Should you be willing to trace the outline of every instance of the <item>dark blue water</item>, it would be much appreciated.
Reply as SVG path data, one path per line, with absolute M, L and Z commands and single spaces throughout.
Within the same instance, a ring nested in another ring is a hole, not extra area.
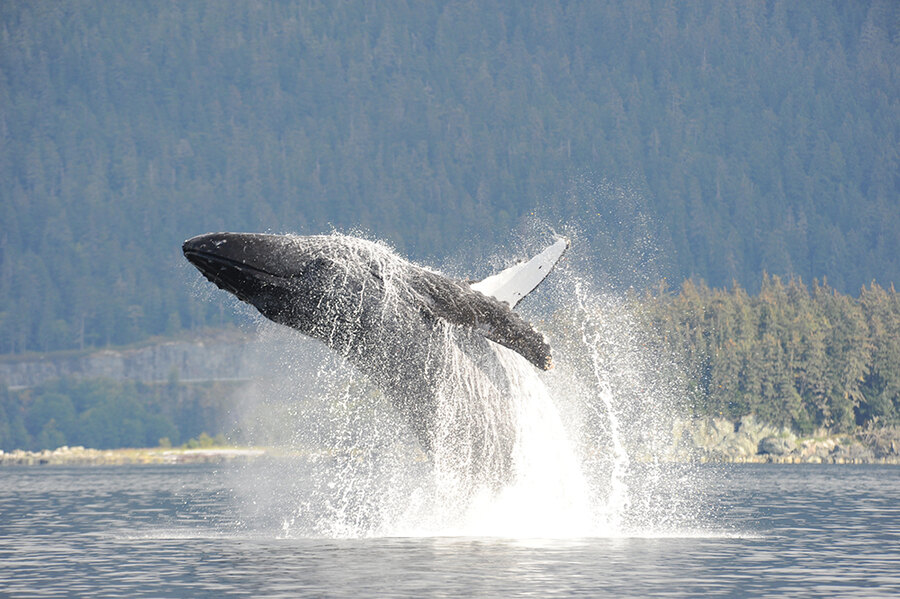
M 347 540 L 291 538 L 253 519 L 253 505 L 243 505 L 229 486 L 234 481 L 228 472 L 200 466 L 63 468 L 49 467 L 0 469 L 0 596 L 16 597 L 102 596 L 106 597 L 253 596 L 315 597 L 708 596 L 900 596 L 900 468 L 888 466 L 806 466 L 768 465 L 709 469 L 709 515 L 692 530 L 665 531 L 637 538 L 516 539 L 478 538 L 380 538 Z

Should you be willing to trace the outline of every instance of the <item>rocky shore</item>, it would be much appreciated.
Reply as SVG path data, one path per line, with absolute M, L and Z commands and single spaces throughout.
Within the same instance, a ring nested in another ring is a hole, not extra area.
M 747 463 L 880 464 L 900 464 L 900 429 L 885 428 L 840 435 L 821 431 L 809 437 L 799 437 L 788 429 L 779 429 L 763 424 L 749 416 L 737 422 L 722 419 L 696 420 L 679 423 L 675 428 L 674 435 L 678 449 L 675 454 L 706 462 Z

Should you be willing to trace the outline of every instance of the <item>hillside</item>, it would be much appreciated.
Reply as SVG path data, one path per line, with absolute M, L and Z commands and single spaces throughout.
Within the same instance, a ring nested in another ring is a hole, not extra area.
M 452 255 L 464 247 L 486 251 L 535 213 L 552 227 L 577 224 L 585 238 L 612 239 L 620 246 L 649 242 L 661 258 L 658 275 L 701 278 L 718 287 L 735 280 L 752 291 L 763 273 L 824 279 L 835 289 L 856 294 L 863 284 L 900 282 L 900 4 L 885 2 L 506 3 L 502 2 L 54 3 L 10 1 L 0 4 L 0 353 L 99 347 L 230 321 L 229 311 L 197 298 L 178 250 L 184 238 L 216 229 L 306 233 L 359 228 L 415 259 Z

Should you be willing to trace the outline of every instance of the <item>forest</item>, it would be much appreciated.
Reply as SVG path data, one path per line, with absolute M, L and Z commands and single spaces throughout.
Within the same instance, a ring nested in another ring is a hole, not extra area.
M 414 260 L 429 261 L 467 249 L 485 254 L 532 217 L 559 228 L 577 222 L 585 236 L 616 240 L 621 247 L 649 238 L 661 260 L 649 279 L 704 280 L 715 289 L 735 282 L 754 294 L 763 274 L 828 281 L 835 291 L 855 297 L 874 280 L 886 288 L 900 279 L 900 4 L 887 0 L 867 2 L 576 2 L 321 2 L 35 2 L 14 0 L 0 3 L 0 355 L 102 347 L 233 321 L 228 311 L 199 297 L 178 248 L 187 236 L 218 230 L 318 233 L 337 228 L 385 240 Z M 830 389 L 802 390 L 801 403 L 829 397 Z M 622 231 L 623 220 L 641 225 Z M 761 384 L 787 384 L 784 377 Z
M 759 293 L 753 296 L 736 283 L 729 289 L 711 288 L 704 283 L 686 280 L 677 293 L 668 292 L 663 284 L 635 301 L 634 310 L 651 329 L 668 355 L 676 356 L 685 373 L 685 391 L 693 415 L 726 418 L 734 422 L 749 414 L 774 425 L 789 427 L 799 434 L 810 435 L 819 430 L 848 433 L 861 428 L 900 424 L 900 298 L 894 288 L 885 289 L 874 283 L 863 288 L 858 298 L 840 293 L 826 284 L 814 281 L 810 289 L 797 277 L 784 282 L 777 276 L 763 275 Z
M 789 429 L 798 435 L 854 433 L 900 424 L 900 294 L 873 283 L 863 288 L 858 299 L 816 281 L 808 288 L 798 277 L 783 281 L 777 276 L 763 276 L 758 294 L 751 295 L 736 283 L 729 288 L 715 288 L 689 279 L 677 290 L 669 290 L 663 281 L 647 292 L 627 297 L 628 309 L 658 343 L 645 351 L 673 357 L 682 385 L 678 395 L 685 397 L 679 418 L 724 418 L 736 423 L 750 413 L 759 421 Z M 247 442 L 233 414 L 242 392 L 226 383 L 184 385 L 174 377 L 164 385 L 104 380 L 54 380 L 35 388 L 12 391 L 0 386 L 0 450 L 53 448 L 64 445 L 80 445 L 97 448 L 140 447 L 184 443 L 202 434 L 223 436 L 232 442 Z
M 104 379 L 55 379 L 35 388 L 12 391 L 0 386 L 0 451 L 53 449 L 63 446 L 83 446 L 98 449 L 133 447 L 150 447 L 185 444 L 198 437 L 228 433 L 234 438 L 237 430 L 230 414 L 234 406 L 233 384 L 215 383 L 187 385 L 174 378 L 163 385 Z
M 490 261 L 535 227 L 574 232 L 594 254 L 613 293 L 626 299 L 682 367 L 690 414 L 736 419 L 748 413 L 804 434 L 900 424 L 900 308 L 894 286 L 900 279 L 900 8 L 896 1 L 623 2 L 400 2 L 293 0 L 278 2 L 39 2 L 12 0 L 0 3 L 0 353 L 6 356 L 125 345 L 205 327 L 230 327 L 236 319 L 225 303 L 207 301 L 190 266 L 179 255 L 183 239 L 216 230 L 316 233 L 340 230 L 386 241 L 410 259 L 429 264 Z M 62 380 L 11 391 L 0 382 L 0 450 L 82 444 L 97 447 L 183 443 L 201 433 L 229 433 L 218 389 L 183 384 Z M 655 281 L 676 281 L 674 291 Z

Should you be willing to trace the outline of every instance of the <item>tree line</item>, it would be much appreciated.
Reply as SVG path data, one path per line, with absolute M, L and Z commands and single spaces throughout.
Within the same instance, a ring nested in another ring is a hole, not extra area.
M 152 447 L 204 441 L 209 434 L 218 435 L 235 432 L 230 414 L 234 396 L 228 383 L 184 384 L 174 379 L 165 384 L 153 384 L 105 379 L 56 379 L 31 389 L 11 391 L 5 387 L 0 387 L 0 450 L 24 449 L 29 450 L 52 449 L 66 445 L 105 449 L 132 447 Z
M 729 288 L 712 288 L 702 282 L 687 280 L 675 294 L 662 286 L 635 301 L 635 310 L 654 331 L 664 350 L 680 358 L 686 375 L 685 391 L 696 415 L 739 419 L 747 413 L 772 424 L 791 427 L 798 433 L 808 435 L 819 429 L 845 433 L 863 427 L 900 424 L 900 297 L 892 286 L 888 290 L 873 282 L 862 289 L 858 297 L 849 296 L 815 280 L 809 288 L 796 276 L 784 281 L 780 277 L 763 275 L 759 293 L 753 296 L 736 283 Z
M 630 310 L 648 330 L 664 355 L 676 357 L 683 376 L 682 396 L 686 398 L 682 417 L 716 417 L 736 421 L 752 413 L 760 422 L 789 427 L 799 434 L 853 432 L 857 430 L 900 425 L 900 296 L 893 287 L 886 289 L 874 283 L 864 287 L 858 297 L 843 294 L 824 283 L 815 282 L 809 288 L 799 279 L 765 275 L 755 295 L 735 283 L 728 289 L 711 287 L 702 281 L 686 280 L 678 291 L 669 290 L 663 282 L 650 292 L 629 297 Z M 241 395 L 227 384 L 186 385 L 173 378 L 169 383 L 152 385 L 108 380 L 56 380 L 32 389 L 12 391 L 0 386 L 0 449 L 45 449 L 67 444 L 104 448 L 155 446 L 163 439 L 177 445 L 204 433 L 227 436 L 240 442 L 240 425 L 231 414 Z

